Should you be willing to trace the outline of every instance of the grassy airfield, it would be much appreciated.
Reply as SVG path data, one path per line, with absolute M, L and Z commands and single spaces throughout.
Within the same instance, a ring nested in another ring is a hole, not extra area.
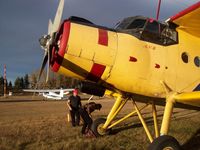
M 7 99 L 0 98 L 0 150 L 21 150 L 25 149 L 30 150 L 37 150 L 35 149 L 46 150 L 52 149 L 59 150 L 63 149 L 70 150 L 97 150 L 101 149 L 106 150 L 145 150 L 149 143 L 149 141 L 137 117 L 132 117 L 120 125 L 114 128 L 111 135 L 95 139 L 85 138 L 80 134 L 81 126 L 73 128 L 67 121 L 67 115 L 68 111 L 66 101 L 43 101 L 41 97 L 28 97 L 20 96 Z M 200 112 L 191 110 L 176 109 L 175 108 L 170 130 L 170 134 L 177 138 L 184 150 L 200 150 Z M 102 109 L 93 113 L 93 118 L 106 117 L 106 116 L 115 100 L 106 98 L 105 99 L 91 100 L 102 104 Z M 153 130 L 152 119 L 149 114 L 150 109 L 142 112 L 147 120 L 150 130 Z M 120 117 L 132 110 L 132 103 L 128 102 L 118 117 Z M 161 115 L 163 111 L 163 107 L 158 107 L 159 123 L 161 120 Z M 83 104 L 87 102 L 83 100 Z

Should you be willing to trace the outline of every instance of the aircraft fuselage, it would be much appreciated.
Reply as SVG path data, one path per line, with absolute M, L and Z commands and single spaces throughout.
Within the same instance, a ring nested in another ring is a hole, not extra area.
M 54 47 L 53 53 L 52 70 L 59 73 L 81 79 L 88 80 L 99 83 L 105 82 L 122 91 L 139 94 L 152 97 L 165 97 L 166 95 L 165 89 L 162 83 L 163 82 L 174 91 L 181 92 L 189 92 L 194 90 L 200 83 L 200 68 L 194 64 L 194 59 L 200 56 L 200 51 L 197 50 L 200 46 L 200 43 L 196 42 L 198 38 L 191 35 L 177 28 L 178 34 L 178 44 L 165 46 L 141 40 L 129 34 L 120 32 L 97 26 L 74 22 L 66 19 L 62 24 L 57 36 L 57 41 L 59 44 L 57 53 Z M 183 62 L 184 52 L 188 57 L 188 62 Z

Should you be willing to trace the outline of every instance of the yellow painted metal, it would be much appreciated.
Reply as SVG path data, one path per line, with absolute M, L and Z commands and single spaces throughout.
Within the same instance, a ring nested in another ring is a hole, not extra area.
M 186 104 L 194 105 L 195 106 L 199 106 L 200 108 L 200 92 L 198 91 L 194 91 L 196 92 L 191 92 L 178 94 L 174 96 L 174 99 L 178 102 Z
M 145 122 L 145 121 L 142 116 L 139 109 L 138 108 L 135 102 L 133 100 L 133 104 L 137 113 L 140 120 L 147 135 L 151 143 L 152 141 L 153 143 L 153 139 L 151 134 Z
M 108 125 L 110 124 L 113 119 L 117 114 L 118 113 L 116 113 L 118 109 L 119 111 L 119 108 L 121 105 L 123 98 L 122 100 L 122 95 L 121 95 L 117 93 L 114 94 L 113 92 L 113 94 L 117 96 L 116 99 L 116 100 L 110 112 L 107 117 L 107 119 L 104 125 L 103 124 L 103 129 L 107 129 Z
M 160 80 L 162 80 L 165 69 L 164 69 L 166 57 L 166 52 L 167 48 L 163 46 L 151 43 L 138 40 L 137 38 L 128 34 L 121 33 L 117 33 L 118 37 L 118 46 L 117 53 L 114 65 L 110 74 L 110 76 L 107 80 L 108 83 L 114 84 L 116 88 L 124 91 L 149 96 L 158 97 L 164 97 L 165 94 L 163 88 L 160 83 Z M 130 61 L 131 56 L 138 60 L 134 62 Z M 157 62 L 161 67 L 158 69 L 154 69 Z
M 119 93 L 117 93 L 110 90 L 106 90 L 104 95 L 106 95 L 116 98 L 120 96 L 123 96 Z
M 179 58 L 178 64 L 177 66 L 173 66 L 177 68 L 175 72 L 176 72 L 176 75 L 175 86 L 173 90 L 179 93 L 191 92 L 197 87 L 200 82 L 200 78 L 199 73 L 200 75 L 200 69 L 195 64 L 195 57 L 199 57 L 200 55 L 199 46 L 200 48 L 200 37 L 197 37 L 182 30 L 178 28 L 179 40 L 179 55 L 177 56 L 173 56 Z M 183 53 L 186 53 L 188 56 L 188 63 L 184 63 L 181 57 Z M 171 61 L 173 58 L 171 59 L 170 57 Z
M 67 61 L 63 60 L 63 61 L 61 66 L 58 72 L 66 75 L 67 76 L 76 77 L 74 78 L 84 79 L 84 75 L 85 77 L 90 70 L 91 70 L 93 63 L 91 60 L 83 59 L 79 57 L 71 55 L 71 54 L 66 53 L 64 56 L 64 60 L 65 58 L 66 60 Z M 77 66 L 77 67 L 82 69 L 83 70 L 78 70 L 76 68 L 77 71 L 78 72 L 82 74 L 77 74 L 73 72 L 66 68 L 71 68 L 76 69 L 72 65 L 67 62 L 69 60 L 71 60 L 69 61 Z
M 79 24 L 75 23 L 71 23 L 70 32 L 70 34 L 68 42 L 68 49 L 67 53 L 76 56 L 81 56 L 82 58 L 92 60 L 94 56 L 94 54 L 95 46 L 97 45 L 98 37 L 98 31 L 96 28 Z
M 101 77 L 101 79 L 105 81 L 109 78 L 110 74 L 110 72 L 112 68 L 111 66 L 106 66 L 106 67 Z
M 166 104 L 165 108 L 162 122 L 161 126 L 160 135 L 167 135 L 169 130 L 170 122 L 173 111 L 174 99 L 174 94 L 173 94 L 169 96 L 168 96 L 166 100 Z
M 117 36 L 116 32 L 108 31 L 108 46 L 98 44 L 99 33 L 98 28 L 80 24 L 75 23 L 71 23 L 69 40 L 68 43 L 68 49 L 67 53 L 72 55 L 80 57 L 84 59 L 88 59 L 94 61 L 94 62 L 110 66 L 112 66 L 114 62 L 117 50 Z
M 134 111 L 133 111 L 122 118 L 115 122 L 109 126 L 108 125 L 108 129 L 109 129 L 120 123 L 128 118 L 132 116 L 136 113 L 137 113 L 135 109 Z M 139 109 L 140 111 L 147 107 L 148 105 L 149 104 L 145 105 Z
M 111 115 L 110 120 L 113 120 L 115 116 L 116 116 L 126 103 L 128 99 L 123 99 L 125 100 L 122 100 L 120 105 L 119 106 L 117 110 L 116 108 L 116 110 L 112 116 Z
M 154 103 L 152 103 L 152 112 L 154 121 L 154 125 L 155 133 L 156 138 L 159 137 L 159 131 L 157 117 L 157 112 L 156 107 Z

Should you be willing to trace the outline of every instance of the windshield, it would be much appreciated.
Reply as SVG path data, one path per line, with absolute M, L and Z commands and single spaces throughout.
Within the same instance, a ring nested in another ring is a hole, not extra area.
M 163 45 L 168 45 L 177 44 L 178 42 L 178 36 L 176 31 L 174 28 L 170 28 L 167 24 L 163 24 L 159 22 L 156 20 L 143 17 L 139 16 L 135 16 L 137 17 L 130 17 L 126 18 L 120 22 L 116 25 L 116 30 L 122 32 L 133 35 L 134 36 L 142 40 L 158 44 Z

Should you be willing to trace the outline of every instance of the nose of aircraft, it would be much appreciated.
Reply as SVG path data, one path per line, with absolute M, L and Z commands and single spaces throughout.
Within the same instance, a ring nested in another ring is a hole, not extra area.
M 70 32 L 70 22 L 69 20 L 65 20 L 60 27 L 60 28 L 57 33 L 55 39 L 55 41 L 52 48 L 51 53 L 51 58 L 50 63 L 51 69 L 55 72 L 56 72 L 60 69 L 59 68 L 61 65 L 64 55 L 67 50 L 67 45 Z

